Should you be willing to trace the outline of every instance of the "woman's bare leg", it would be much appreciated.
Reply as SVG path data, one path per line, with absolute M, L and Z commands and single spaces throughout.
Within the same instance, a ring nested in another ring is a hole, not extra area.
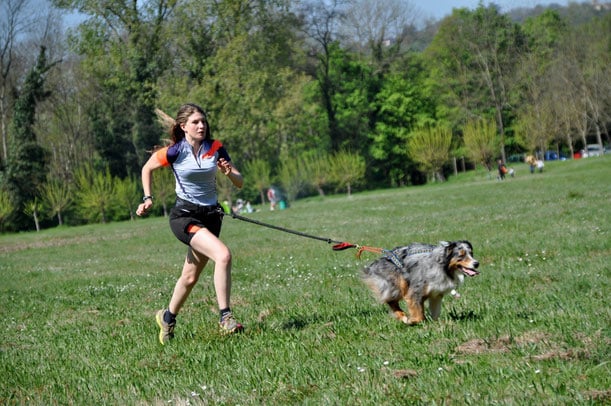
M 193 287 L 197 281 L 202 270 L 210 258 L 214 263 L 214 285 L 219 309 L 224 309 L 230 307 L 231 278 L 231 263 L 232 261 L 230 249 L 219 239 L 206 229 L 200 229 L 191 240 L 191 246 L 190 255 L 188 255 L 183 268 L 183 273 L 176 286 L 174 295 L 170 304 L 170 311 L 175 314 L 173 309 L 178 311 L 188 296 Z
M 208 258 L 198 254 L 191 248 L 189 248 L 183 267 L 182 273 L 175 286 L 171 300 L 168 309 L 172 314 L 177 315 L 197 282 L 202 271 L 208 261 Z

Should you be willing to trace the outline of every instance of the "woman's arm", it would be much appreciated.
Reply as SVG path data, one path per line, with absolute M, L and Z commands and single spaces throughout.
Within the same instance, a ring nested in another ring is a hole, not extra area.
M 153 205 L 152 188 L 152 174 L 155 169 L 162 167 L 162 165 L 157 158 L 156 154 L 153 154 L 145 164 L 142 169 L 141 175 L 142 181 L 143 190 L 144 194 L 143 201 L 138 207 L 136 214 L 139 216 L 145 215 L 152 206 Z
M 230 179 L 234 186 L 238 188 L 242 188 L 243 184 L 243 178 L 241 174 L 231 163 L 227 161 L 223 158 L 219 158 L 217 165 L 220 171 L 224 174 Z

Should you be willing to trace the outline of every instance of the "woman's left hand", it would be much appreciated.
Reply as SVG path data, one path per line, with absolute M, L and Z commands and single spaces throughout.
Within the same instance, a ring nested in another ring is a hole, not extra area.
M 231 172 L 232 171 L 232 167 L 230 163 L 225 160 L 224 158 L 221 158 L 217 161 L 217 165 L 219 169 L 223 174 L 228 176 Z

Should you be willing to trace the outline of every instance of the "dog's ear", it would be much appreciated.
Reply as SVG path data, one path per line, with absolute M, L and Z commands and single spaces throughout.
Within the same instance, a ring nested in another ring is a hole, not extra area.
M 470 251 L 473 252 L 473 247 L 471 243 L 467 240 L 463 240 L 459 242 L 466 244 L 469 248 Z
M 445 242 L 444 249 L 445 256 L 448 260 L 452 257 L 455 247 L 456 249 L 457 244 L 456 242 Z

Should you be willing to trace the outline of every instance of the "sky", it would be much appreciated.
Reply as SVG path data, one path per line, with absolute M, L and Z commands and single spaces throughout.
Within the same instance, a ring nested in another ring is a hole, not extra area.
M 538 5 L 543 5 L 556 4 L 567 7 L 569 0 L 477 0 L 412 0 L 412 2 L 422 13 L 422 18 L 431 18 L 439 20 L 452 13 L 453 8 L 461 8 L 465 7 L 472 10 L 478 7 L 480 1 L 486 6 L 493 2 L 501 8 L 501 12 L 506 12 L 512 9 L 522 7 L 532 8 Z M 82 21 L 82 17 L 78 15 L 66 15 L 63 20 L 70 28 Z M 49 0 L 42 0 L 43 4 Z M 586 0 L 578 0 L 580 2 Z
M 423 13 L 425 17 L 431 17 L 437 20 L 441 19 L 446 16 L 451 14 L 453 8 L 461 8 L 465 7 L 472 10 L 477 8 L 480 0 L 414 0 L 413 2 Z M 495 0 L 491 1 L 485 0 L 482 3 L 486 6 L 493 3 L 499 6 L 503 13 L 515 8 L 525 7 L 532 8 L 538 5 L 542 5 L 557 4 L 563 6 L 568 6 L 568 0 L 557 0 L 553 1 L 547 0 Z

